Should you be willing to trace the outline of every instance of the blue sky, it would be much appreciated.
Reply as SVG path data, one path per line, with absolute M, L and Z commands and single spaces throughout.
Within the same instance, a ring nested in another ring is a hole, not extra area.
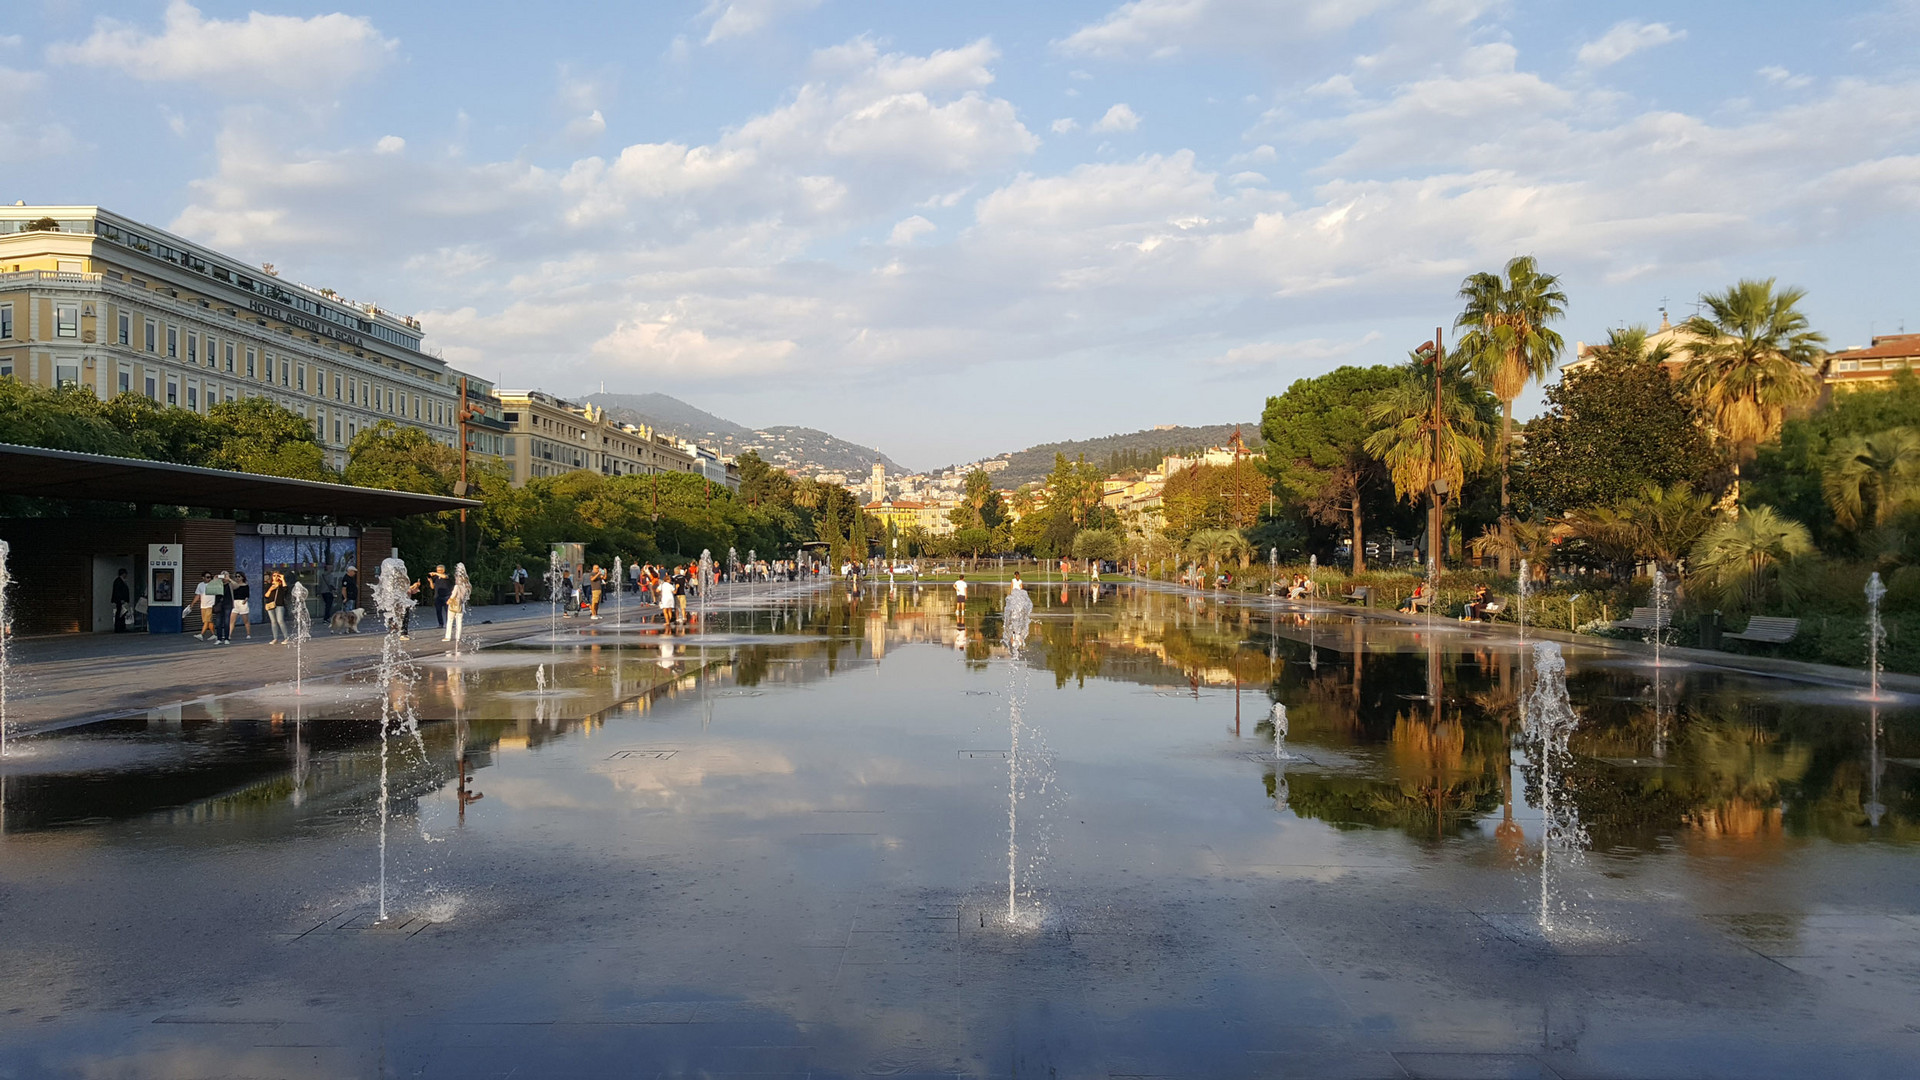
M 1563 277 L 1572 302 L 1563 335 L 1588 341 L 1749 275 L 1806 286 L 1809 313 L 1837 347 L 1920 322 L 1911 267 L 1920 213 L 1920 3 L 1497 3 L 1486 0 L 1174 0 L 937 4 L 835 0 L 688 0 L 677 3 L 315 5 L 20 0 L 0 34 L 0 198 L 105 205 L 349 296 L 419 314 L 446 358 L 512 387 L 667 391 L 743 423 L 815 425 L 924 467 L 1062 437 L 1248 418 L 1293 379 L 1345 363 L 1393 362 L 1451 318 L 1460 278 L 1526 252 Z

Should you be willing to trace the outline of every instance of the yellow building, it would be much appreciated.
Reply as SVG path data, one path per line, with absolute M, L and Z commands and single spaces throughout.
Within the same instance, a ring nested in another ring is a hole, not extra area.
M 82 386 L 104 398 L 131 391 L 168 406 L 204 412 L 217 402 L 265 396 L 308 418 L 334 467 L 344 467 L 348 445 L 359 431 L 385 419 L 421 428 L 450 445 L 456 444 L 459 419 L 458 373 L 421 350 L 422 329 L 417 321 L 280 278 L 270 266 L 257 268 L 150 226 L 90 206 L 16 206 L 0 207 L 0 374 L 41 386 Z
M 511 482 L 519 487 L 532 478 L 586 470 L 610 476 L 684 472 L 713 478 L 699 450 L 647 427 L 613 423 L 598 406 L 576 404 L 539 390 L 500 391 L 501 417 L 509 431 L 505 455 Z M 729 466 L 722 465 L 722 479 Z

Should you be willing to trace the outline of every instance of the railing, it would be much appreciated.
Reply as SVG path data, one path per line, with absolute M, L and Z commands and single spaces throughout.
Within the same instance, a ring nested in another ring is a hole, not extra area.
M 0 289 L 45 284 L 100 285 L 104 279 L 104 274 L 67 271 L 30 270 L 0 273 Z

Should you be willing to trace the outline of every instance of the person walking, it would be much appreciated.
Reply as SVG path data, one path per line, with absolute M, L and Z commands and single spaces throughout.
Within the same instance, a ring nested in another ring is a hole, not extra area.
M 208 585 L 208 592 L 214 599 L 213 613 L 214 617 L 215 642 L 222 645 L 230 643 L 231 613 L 232 600 L 230 582 L 227 572 L 223 571 L 212 579 Z
M 455 641 L 463 635 L 465 614 L 470 598 L 472 587 L 470 583 L 457 581 L 449 593 L 446 603 L 448 618 L 443 630 L 443 641 Z
M 514 603 L 519 604 L 524 603 L 526 583 L 528 579 L 528 572 L 523 565 L 518 565 L 512 573 L 511 577 L 514 593 Z
M 200 614 L 201 628 L 197 638 L 202 641 L 213 640 L 213 599 L 208 587 L 214 576 L 211 572 L 203 572 L 195 590 L 195 604 Z
M 661 610 L 664 630 L 671 632 L 675 624 L 675 592 L 673 583 L 669 578 L 662 576 L 657 583 L 657 602 Z
M 263 598 L 263 608 L 270 624 L 271 644 L 290 644 L 291 636 L 287 629 L 285 608 L 290 598 L 284 575 L 277 570 L 267 574 L 267 583 Z
M 237 623 L 244 628 L 247 639 L 251 639 L 251 587 L 244 573 L 235 571 L 233 575 L 231 587 L 232 601 L 231 612 L 229 616 L 228 641 L 232 635 L 233 625 Z
M 357 611 L 360 607 L 358 568 L 350 565 L 342 576 L 340 587 L 340 595 L 343 606 L 349 612 Z M 358 622 L 356 618 L 350 620 L 351 632 L 358 633 Z
M 587 587 L 587 597 L 591 621 L 600 621 L 599 608 L 602 601 L 607 579 L 606 572 L 600 564 L 593 564 Z
M 110 597 L 113 610 L 113 633 L 128 633 L 128 617 L 132 601 L 129 573 L 126 569 L 120 569 L 113 584 Z
M 428 576 L 426 583 L 433 599 L 437 626 L 444 629 L 447 625 L 448 605 L 452 589 L 452 579 L 448 574 L 444 564 L 437 564 L 434 569 Z
M 333 616 L 337 591 L 338 573 L 329 567 L 321 570 L 317 583 L 323 605 L 322 623 L 330 622 Z

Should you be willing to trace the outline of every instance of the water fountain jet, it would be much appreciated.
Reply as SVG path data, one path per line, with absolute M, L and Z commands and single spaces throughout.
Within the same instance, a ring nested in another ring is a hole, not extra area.
M 1535 679 L 1524 700 L 1523 726 L 1533 783 L 1537 783 L 1542 825 L 1538 923 L 1543 935 L 1555 931 L 1555 916 L 1564 913 L 1565 903 L 1555 891 L 1556 853 L 1570 860 L 1587 846 L 1587 834 L 1565 784 L 1572 765 L 1571 737 L 1579 722 L 1568 697 L 1565 661 L 1557 643 L 1545 640 L 1534 645 Z
M 1887 591 L 1877 571 L 1871 574 L 1865 589 L 1868 606 L 1868 631 L 1870 695 L 1874 701 L 1880 700 L 1881 665 L 1880 650 L 1886 636 L 1880 613 L 1880 604 Z
M 381 762 L 378 801 L 379 831 L 379 920 L 387 919 L 387 836 L 390 813 L 389 760 L 391 735 L 417 731 L 417 719 L 413 707 L 411 661 L 399 643 L 410 611 L 417 603 L 409 594 L 409 575 L 404 562 L 396 557 L 382 561 L 374 597 L 377 609 L 383 616 L 386 632 L 383 640 L 377 678 L 381 693 Z
M 292 632 L 290 638 L 294 653 L 294 689 L 296 697 L 303 693 L 304 660 L 303 653 L 305 644 L 310 640 L 312 619 L 308 606 L 308 595 L 304 584 L 296 581 L 291 591 Z

